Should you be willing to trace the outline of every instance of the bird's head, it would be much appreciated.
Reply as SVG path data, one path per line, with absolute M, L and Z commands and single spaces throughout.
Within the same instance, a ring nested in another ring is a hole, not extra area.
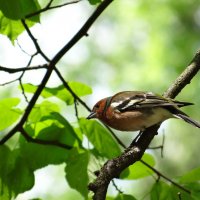
M 98 118 L 100 119 L 103 114 L 106 110 L 108 98 L 105 98 L 101 100 L 96 103 L 93 108 L 91 112 L 87 118 L 87 119 Z

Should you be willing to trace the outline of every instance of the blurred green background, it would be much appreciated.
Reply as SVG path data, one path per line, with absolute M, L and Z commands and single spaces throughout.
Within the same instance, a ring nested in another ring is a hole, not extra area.
M 174 1 L 172 0 L 116 0 L 110 5 L 88 32 L 89 36 L 84 38 L 73 48 L 64 57 L 58 66 L 67 81 L 79 81 L 90 85 L 93 89 L 93 95 L 83 99 L 92 107 L 97 100 L 123 90 L 139 90 L 150 91 L 161 94 L 167 89 L 190 62 L 199 48 L 200 44 L 200 2 L 196 0 L 189 1 L 185 0 Z M 188 170 L 200 166 L 199 148 L 200 134 L 199 130 L 180 120 L 172 119 L 163 123 L 159 131 L 159 135 L 155 137 L 151 146 L 161 145 L 163 136 L 165 134 L 164 155 L 163 159 L 159 150 L 147 150 L 155 156 L 157 163 L 155 167 L 169 177 L 178 177 Z M 90 14 L 94 8 L 89 5 L 87 1 L 83 1 L 80 3 L 43 14 L 41 20 L 41 24 L 33 28 L 33 32 L 42 48 L 51 58 L 80 27 Z M 75 190 L 66 190 L 66 182 L 64 179 L 63 166 L 58 167 L 50 166 L 45 169 L 36 172 L 37 175 L 35 192 L 45 199 L 83 199 Z M 200 121 L 199 107 L 200 103 L 200 75 L 198 74 L 193 80 L 181 93 L 177 98 L 179 100 L 192 102 L 196 105 L 182 109 L 192 117 Z M 139 181 L 115 181 L 122 191 L 133 194 L 140 199 L 148 195 L 150 189 L 149 184 L 155 183 L 155 178 L 151 176 Z M 124 133 L 115 131 L 119 138 L 128 145 L 136 135 L 135 133 Z M 98 163 L 91 167 L 91 177 L 93 177 L 92 172 L 99 167 Z M 115 190 L 112 186 L 109 189 L 109 195 L 115 195 Z M 48 85 L 56 85 L 58 80 L 52 79 Z M 46 183 L 48 192 L 40 190 Z M 26 199 L 25 194 L 18 197 L 18 200 Z M 19 40 L 22 44 L 25 36 L 21 35 Z M 82 109 L 82 116 L 87 116 L 87 112 Z M 53 188 L 59 184 L 60 192 Z M 52 179 L 49 175 L 55 174 L 56 179 Z M 16 92 L 16 88 L 12 88 L 9 92 Z M 31 52 L 32 48 L 27 46 L 27 50 Z M 35 63 L 41 63 L 40 57 Z M 46 2 L 41 0 L 41 5 Z M 69 21 L 73 19 L 75 23 Z M 27 82 L 30 77 L 26 77 Z

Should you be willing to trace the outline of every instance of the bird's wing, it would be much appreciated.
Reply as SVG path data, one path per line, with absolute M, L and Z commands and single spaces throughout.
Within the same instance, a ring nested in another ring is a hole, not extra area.
M 120 95 L 118 98 L 115 99 L 119 99 L 122 101 L 115 101 L 114 99 L 111 105 L 112 106 L 116 109 L 121 112 L 130 111 L 136 110 L 144 108 L 163 107 L 177 109 L 180 107 L 188 105 L 191 105 L 191 103 L 185 102 L 181 102 L 174 100 L 165 98 L 161 96 L 156 95 L 150 92 L 149 93 L 139 92 L 127 92 L 127 95 L 124 96 L 124 100 L 122 100 L 122 96 L 120 99 Z

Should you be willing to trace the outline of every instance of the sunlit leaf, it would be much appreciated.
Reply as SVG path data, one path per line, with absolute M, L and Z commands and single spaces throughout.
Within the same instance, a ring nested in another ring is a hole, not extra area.
M 19 108 L 14 108 L 19 104 L 20 100 L 17 98 L 8 98 L 0 100 L 0 111 L 1 109 L 0 116 L 0 130 L 2 130 L 8 127 L 13 124 L 13 123 L 17 121 L 17 120 L 23 112 L 18 109 Z
M 11 19 L 16 20 L 24 18 L 26 15 L 34 12 L 41 8 L 39 6 L 39 5 L 37 0 L 4 0 L 0 0 L 0 10 L 3 12 L 6 17 Z M 35 20 L 39 21 L 39 18 L 37 14 L 37 17 L 34 17 Z
M 73 129 L 67 120 L 58 113 L 50 113 L 52 114 L 48 116 L 44 116 L 44 117 L 41 121 L 36 123 L 37 124 L 31 124 L 26 126 L 27 130 L 36 138 L 51 141 L 55 141 L 71 146 L 77 145 L 81 143 L 80 138 L 78 137 Z
M 119 147 L 106 128 L 103 127 L 100 123 L 95 120 L 87 120 L 82 118 L 79 122 L 84 134 L 88 137 L 89 140 L 94 146 L 100 154 L 108 158 L 112 158 L 119 155 L 121 151 L 120 151 Z
M 59 112 L 59 109 L 58 105 L 49 101 L 43 101 L 42 103 L 38 104 L 35 105 L 30 114 L 28 120 L 30 121 L 28 122 L 35 123 L 41 121 L 41 119 L 45 116 L 51 115 L 51 113 Z
M 42 139 L 50 141 L 54 141 L 71 146 L 77 145 L 82 143 L 80 138 L 76 133 L 70 124 L 59 112 L 59 107 L 54 103 L 52 103 L 48 101 L 44 101 L 40 104 L 37 104 L 33 109 L 30 114 L 28 124 L 27 122 L 26 128 L 27 132 L 33 137 L 35 138 Z
M 40 104 L 36 105 L 30 115 L 29 119 L 29 123 L 26 124 L 25 129 L 27 133 L 33 138 L 38 139 L 45 141 L 52 141 L 61 144 L 67 145 L 66 149 L 63 147 L 53 145 L 35 144 L 26 142 L 21 136 L 20 141 L 20 149 L 25 158 L 27 162 L 33 169 L 37 169 L 46 166 L 50 164 L 60 164 L 63 162 L 65 162 L 68 156 L 68 148 L 71 147 L 76 146 L 80 143 L 79 139 L 71 126 L 68 121 L 57 112 L 59 109 L 57 105 L 47 101 L 45 101 Z
M 73 104 L 74 102 L 74 98 L 68 90 L 62 85 L 53 88 L 45 87 L 41 95 L 44 98 L 56 97 L 62 100 L 69 105 Z M 68 84 L 75 94 L 80 97 L 83 96 L 87 95 L 92 93 L 92 91 L 90 87 L 82 83 L 76 82 L 68 82 Z M 35 93 L 36 90 L 38 86 L 37 86 L 30 84 L 25 84 L 23 85 L 25 92 L 31 93 Z
M 18 36 L 25 30 L 24 27 L 20 21 L 12 20 L 4 16 L 0 10 L 0 34 L 6 35 L 11 41 L 14 45 L 14 40 L 17 39 Z M 28 27 L 30 27 L 34 25 L 34 22 L 29 21 L 25 22 L 27 23 Z
M 83 152 L 78 152 L 78 150 L 76 149 L 72 149 L 74 150 L 71 150 L 70 154 L 67 160 L 67 165 L 65 169 L 66 174 L 66 178 L 70 186 L 78 191 L 87 199 L 88 190 L 87 187 L 89 179 L 87 171 L 88 172 L 87 168 L 89 160 L 89 155 L 87 151 Z

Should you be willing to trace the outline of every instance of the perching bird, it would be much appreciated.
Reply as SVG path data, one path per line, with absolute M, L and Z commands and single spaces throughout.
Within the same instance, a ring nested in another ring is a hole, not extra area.
M 178 108 L 185 106 L 192 105 L 192 103 L 182 102 L 156 95 L 152 92 L 130 91 L 125 91 L 116 94 L 113 96 L 105 98 L 97 102 L 94 106 L 90 114 L 86 119 L 96 118 L 98 119 L 107 125 L 115 129 L 123 131 L 131 131 L 144 130 L 149 127 L 153 125 L 158 124 L 169 118 L 177 118 L 182 119 L 188 123 L 189 123 L 196 127 L 200 128 L 200 123 L 192 119 Z

